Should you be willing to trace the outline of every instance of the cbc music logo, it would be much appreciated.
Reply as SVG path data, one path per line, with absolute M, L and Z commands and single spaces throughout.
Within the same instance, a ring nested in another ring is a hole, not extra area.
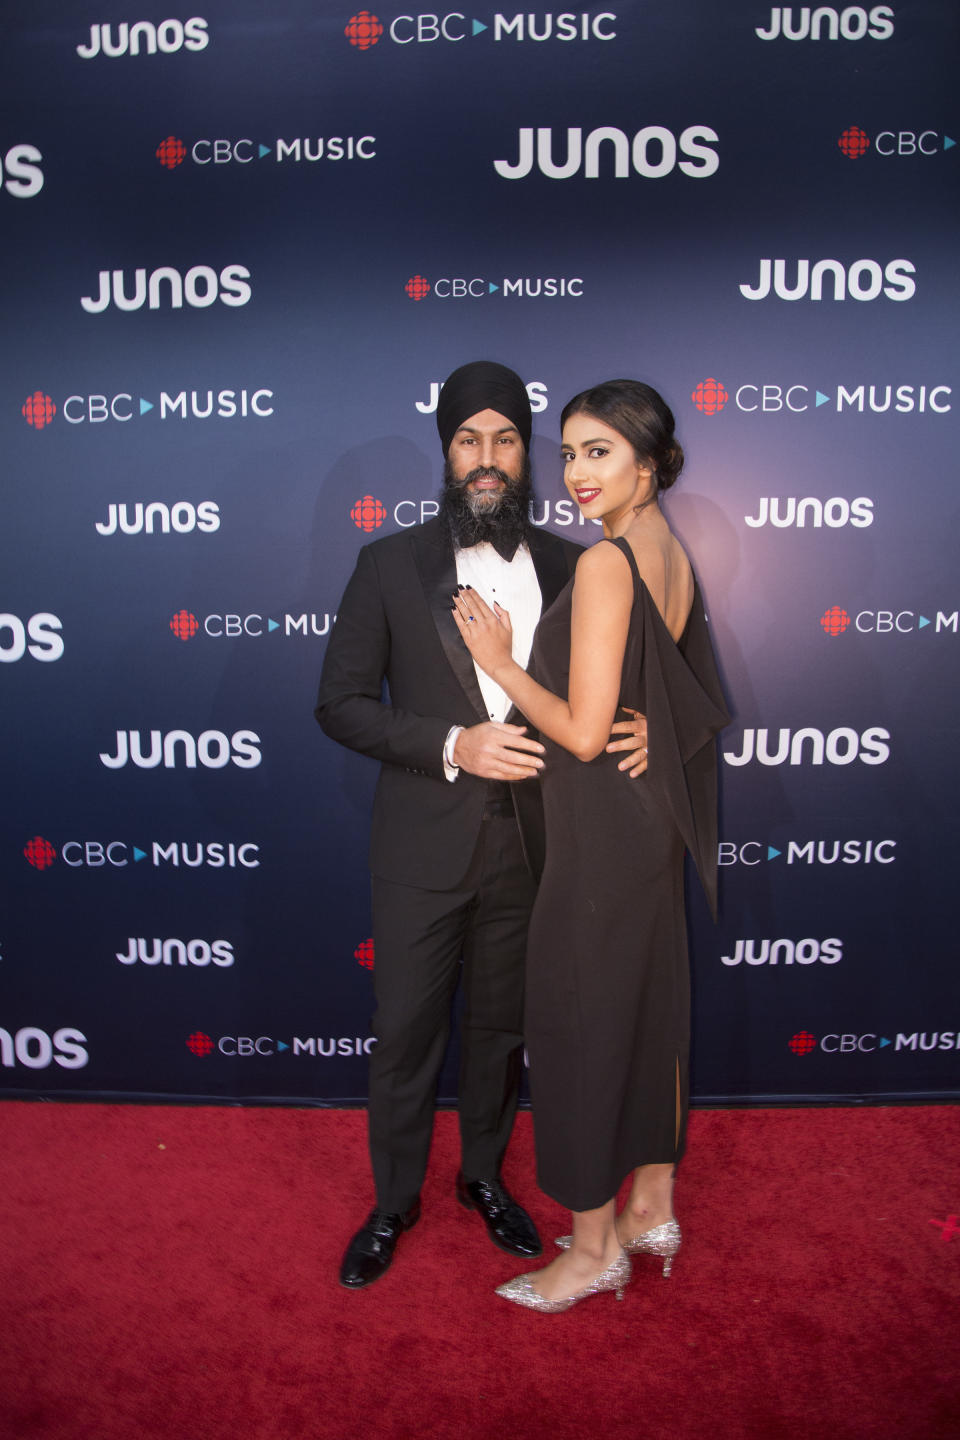
M 830 1033 L 818 1038 L 805 1029 L 793 1034 L 787 1042 L 789 1049 L 797 1056 L 807 1056 L 817 1049 L 825 1053 L 846 1055 L 858 1053 L 863 1054 L 882 1050 L 892 1046 L 892 1053 L 944 1051 L 960 1051 L 960 1030 L 924 1032 L 897 1032 L 894 1040 L 876 1032 L 854 1033 Z
M 890 864 L 896 861 L 896 839 L 876 839 L 820 840 L 807 839 L 803 841 L 788 840 L 784 850 L 766 842 L 754 840 L 743 842 L 721 841 L 718 845 L 718 866 L 729 866 L 740 864 L 750 867 L 784 858 L 787 865 L 799 864 L 818 865 Z
M 58 406 L 52 397 L 39 389 L 25 399 L 21 407 L 21 414 L 30 427 L 40 431 L 52 423 L 59 410 L 70 425 L 93 425 L 111 421 L 123 423 L 152 414 L 161 421 L 172 419 L 263 419 L 274 415 L 275 391 L 264 387 L 254 389 L 244 387 L 200 390 L 161 391 L 158 400 L 120 391 L 112 395 L 100 394 L 70 395 Z
M 882 265 L 876 260 L 864 258 L 845 264 L 837 259 L 824 259 L 812 262 L 808 258 L 789 262 L 782 258 L 760 258 L 758 279 L 755 284 L 741 283 L 738 288 L 745 299 L 755 302 L 761 301 L 773 294 L 784 301 L 798 301 L 808 298 L 814 302 L 823 301 L 827 290 L 832 301 L 845 301 L 848 297 L 861 302 L 873 301 L 882 295 L 892 301 L 903 302 L 913 298 L 916 290 L 914 278 L 916 268 L 912 261 L 900 257 Z
M 431 43 L 439 41 L 457 43 L 483 35 L 495 42 L 506 40 L 544 42 L 554 39 L 564 42 L 597 40 L 610 41 L 616 38 L 615 24 L 617 17 L 613 12 L 601 12 L 595 15 L 570 13 L 552 14 L 519 13 L 510 17 L 497 13 L 490 22 L 467 18 L 462 12 L 409 14 L 400 15 L 385 25 L 377 15 L 367 10 L 361 10 L 349 18 L 343 34 L 354 49 L 364 52 L 376 46 L 386 34 L 393 43 L 401 45 Z
M 192 141 L 189 146 L 180 138 L 171 134 L 161 141 L 154 151 L 155 157 L 162 167 L 170 171 L 178 169 L 188 157 L 192 163 L 201 166 L 235 164 L 242 166 L 267 159 L 277 163 L 300 162 L 370 160 L 376 158 L 376 137 L 369 134 L 344 136 L 340 135 L 301 137 L 290 140 L 278 138 L 268 144 L 248 138 L 203 138 Z
M 87 1037 L 78 1029 L 69 1026 L 58 1029 L 50 1036 L 47 1031 L 33 1026 L 25 1026 L 14 1032 L 0 1027 L 0 1064 L 5 1068 L 13 1068 L 19 1064 L 29 1069 L 45 1069 L 53 1063 L 65 1069 L 78 1069 L 88 1065 Z
M 358 499 L 349 510 L 350 518 L 358 529 L 368 534 L 380 528 L 391 514 L 394 521 L 400 528 L 408 528 L 424 522 L 439 513 L 439 506 L 436 499 L 402 500 L 395 505 L 391 513 L 377 497 L 368 494 Z
M 410 299 L 419 302 L 432 293 L 437 299 L 479 299 L 495 295 L 503 299 L 542 298 L 582 298 L 584 282 L 582 277 L 557 277 L 523 276 L 505 277 L 496 282 L 480 277 L 442 277 L 431 282 L 419 273 L 407 278 L 404 289 Z
M 194 17 L 184 21 L 168 19 L 156 24 L 146 21 L 132 23 L 122 22 L 116 25 L 116 35 L 112 23 L 96 23 L 91 25 L 89 42 L 79 44 L 75 47 L 77 55 L 86 61 L 101 55 L 109 58 L 161 54 L 169 55 L 185 49 L 189 52 L 201 52 L 209 45 L 208 23 L 206 19 Z
M 41 430 L 51 423 L 57 412 L 57 408 L 52 398 L 41 391 L 37 390 L 25 400 L 20 411 L 30 427 Z
M 238 613 L 209 614 L 202 621 L 192 612 L 182 608 L 169 619 L 168 628 L 181 642 L 188 642 L 200 633 L 213 639 L 246 637 L 255 638 L 280 632 L 285 637 L 295 636 L 304 637 L 310 635 L 321 637 L 328 636 L 336 613 L 305 612 L 298 615 L 285 613 L 282 622 L 255 612 L 242 615 Z
M 220 528 L 219 505 L 211 501 L 192 502 L 181 501 L 168 504 L 161 502 L 109 502 L 106 520 L 94 522 L 94 527 L 101 536 L 149 534 L 190 533 L 196 529 L 202 533 L 214 533 Z
M 838 963 L 843 957 L 843 941 L 835 936 L 821 940 L 811 937 L 796 941 L 786 938 L 757 940 L 740 938 L 736 940 L 730 954 L 720 955 L 722 965 L 735 968 L 743 963 L 751 967 L 785 965 L 810 965 L 818 962 L 830 965 Z
M 713 377 L 708 377 L 698 383 L 691 395 L 692 402 L 701 413 L 709 416 L 722 412 L 729 400 L 729 395 L 722 383 Z
M 370 533 L 381 526 L 386 518 L 387 512 L 380 500 L 370 495 L 365 495 L 351 507 L 350 516 L 357 528 L 366 533 Z
M 361 941 L 354 950 L 353 955 L 359 966 L 368 970 L 373 970 L 375 965 L 375 950 L 373 937 L 369 937 Z
M 208 940 L 195 938 L 190 940 L 131 937 L 126 942 L 127 950 L 115 952 L 117 961 L 128 966 L 140 963 L 149 966 L 207 967 L 212 963 L 215 967 L 226 968 L 234 966 L 235 958 L 232 942 L 222 939 Z
M 38 612 L 24 621 L 12 613 L 0 613 L 0 663 L 14 663 L 28 656 L 42 662 L 53 662 L 60 659 L 64 652 L 64 643 L 60 634 L 62 623 L 59 617 L 49 612 Z M 5 643 L 5 631 L 10 631 L 9 643 Z
M 105 767 L 115 770 L 125 767 L 129 762 L 140 769 L 152 769 L 161 765 L 167 769 L 180 767 L 194 769 L 199 765 L 205 768 L 219 770 L 231 763 L 243 770 L 255 768 L 261 764 L 260 737 L 252 730 L 239 730 L 228 736 L 219 730 L 205 730 L 196 738 L 189 732 L 177 729 L 164 733 L 159 730 L 149 730 L 149 749 L 144 753 L 143 731 L 137 730 L 117 730 L 116 735 L 116 753 L 100 752 L 99 759 Z
M 566 127 L 565 151 L 558 139 L 555 151 L 553 126 L 536 129 L 536 144 L 533 127 L 521 127 L 518 132 L 516 161 L 493 160 L 494 169 L 502 179 L 523 180 L 536 169 L 545 177 L 556 180 L 570 179 L 582 172 L 586 179 L 598 178 L 601 173 L 616 179 L 629 178 L 634 174 L 644 179 L 659 179 L 679 168 L 682 174 L 695 179 L 709 178 L 719 169 L 719 158 L 713 146 L 719 143 L 718 133 L 712 128 L 703 124 L 687 126 L 678 136 L 662 125 L 647 125 L 631 136 L 617 127 L 603 126 L 592 130 L 584 137 L 582 127 Z
M 903 635 L 919 633 L 932 625 L 934 634 L 945 633 L 957 634 L 960 621 L 960 611 L 956 610 L 950 613 L 938 609 L 934 621 L 916 611 L 908 609 L 897 610 L 891 609 L 861 610 L 854 617 L 842 606 L 832 605 L 819 618 L 819 626 L 826 635 L 836 637 L 845 633 L 852 627 L 860 634 L 890 635 L 895 634 Z
M 814 40 L 840 40 L 855 41 L 867 38 L 878 40 L 887 40 L 894 34 L 894 9 L 888 5 L 875 5 L 869 11 L 863 6 L 849 6 L 839 10 L 832 7 L 799 7 L 799 15 L 794 19 L 794 6 L 772 6 L 767 28 L 756 27 L 754 33 L 763 41 L 773 41 L 780 37 L 793 41 Z
M 866 381 L 850 384 L 838 384 L 828 392 L 815 385 L 792 381 L 754 381 L 738 385 L 733 391 L 733 403 L 738 411 L 748 414 L 801 414 L 829 406 L 837 413 L 853 411 L 859 414 L 948 414 L 952 407 L 952 389 L 951 385 L 923 383 L 901 384 Z M 706 417 L 722 413 L 730 403 L 731 393 L 724 382 L 715 377 L 708 377 L 698 382 L 691 393 L 691 402 Z
M 839 148 L 848 159 L 856 160 L 863 157 L 872 147 L 875 154 L 881 157 L 930 156 L 945 152 L 955 147 L 957 142 L 947 135 L 930 129 L 918 130 L 879 131 L 872 140 L 860 127 L 853 125 L 843 131 L 836 142 Z
M 73 869 L 120 869 L 147 860 L 157 869 L 171 864 L 174 868 L 253 869 L 260 867 L 260 846 L 251 842 L 214 842 L 174 841 L 165 843 L 158 841 L 147 842 L 147 848 L 123 841 L 70 841 L 61 843 L 59 855 L 64 864 Z M 56 846 L 38 834 L 29 841 L 22 852 L 32 867 L 42 872 L 53 866 L 59 856 Z
M 439 511 L 438 503 L 435 499 L 400 500 L 391 513 L 377 497 L 366 495 L 354 502 L 349 514 L 357 528 L 368 534 L 380 528 L 390 516 L 399 528 L 408 528 L 433 518 Z M 571 500 L 548 500 L 540 502 L 531 501 L 529 512 L 530 523 L 538 528 L 551 522 L 562 529 L 574 525 L 584 526 L 588 524 L 598 526 L 601 522 L 587 520 L 578 506 Z M 545 407 L 532 404 L 534 410 Z M 435 408 L 436 402 L 434 397 L 431 408 Z M 418 403 L 417 409 L 424 408 Z
M 226 306 L 234 308 L 246 305 L 252 296 L 249 268 L 239 264 L 229 264 L 218 272 L 210 265 L 200 264 L 192 267 L 183 274 L 173 266 L 160 266 L 148 274 L 145 268 L 135 268 L 131 281 L 122 269 L 99 271 L 97 297 L 81 296 L 80 304 L 88 314 L 102 314 L 113 303 L 119 311 L 129 312 L 140 310 L 145 304 L 151 311 L 166 308 L 180 310 L 186 305 L 193 308 L 205 309 L 219 301 Z
M 789 763 L 792 767 L 807 764 L 822 766 L 825 762 L 842 768 L 858 760 L 864 765 L 877 766 L 886 763 L 890 756 L 890 732 L 881 726 L 872 726 L 860 733 L 850 727 L 842 726 L 825 733 L 818 728 L 807 727 L 795 730 L 780 728 L 776 733 L 776 743 L 771 745 L 771 732 L 765 727 L 744 729 L 740 751 L 722 750 L 725 763 L 735 767 L 746 766 L 755 760 L 763 766 L 774 767 Z
M 6 153 L 0 157 L 0 189 L 15 198 L 28 199 L 37 195 L 43 187 L 44 176 L 40 166 L 43 156 L 39 149 L 31 144 L 15 144 L 7 149 Z
M 309 1056 L 313 1058 L 354 1057 L 369 1056 L 376 1043 L 376 1037 L 292 1037 L 288 1042 L 267 1035 L 251 1036 L 234 1035 L 221 1037 L 215 1041 L 207 1032 L 196 1030 L 188 1036 L 185 1043 L 190 1053 L 199 1058 L 209 1057 L 215 1051 L 229 1058 L 273 1057 L 287 1052 L 294 1057 Z

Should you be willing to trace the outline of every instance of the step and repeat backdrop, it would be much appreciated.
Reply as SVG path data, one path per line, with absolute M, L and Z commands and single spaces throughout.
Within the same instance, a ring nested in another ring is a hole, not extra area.
M 535 522 L 589 545 L 598 537 L 561 488 L 558 412 L 575 390 L 621 374 L 652 382 L 673 406 L 689 466 L 664 504 L 700 575 L 734 718 L 722 739 L 721 920 L 716 928 L 690 886 L 695 1008 L 693 1095 L 703 1103 L 960 1094 L 960 1018 L 955 981 L 958 366 L 955 361 L 958 11 L 952 0 L 810 7 L 748 0 L 619 0 L 562 11 L 399 3 L 362 10 L 324 0 L 214 0 L 197 15 L 126 3 L 6 5 L 0 119 L 3 512 L 0 585 L 3 799 L 0 815 L 0 1078 L 5 1094 L 361 1102 L 365 1095 L 373 966 L 366 853 L 375 764 L 324 739 L 311 714 L 325 645 L 359 546 L 433 516 L 442 473 L 434 413 L 442 378 L 467 359 L 497 358 L 524 375 L 534 407 Z M 456 1055 L 449 1055 L 439 1094 L 455 1095 Z

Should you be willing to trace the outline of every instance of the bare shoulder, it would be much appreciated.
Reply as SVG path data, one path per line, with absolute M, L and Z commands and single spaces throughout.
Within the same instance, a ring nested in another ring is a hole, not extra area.
M 597 577 L 630 576 L 630 568 L 629 561 L 618 545 L 600 540 L 583 551 L 578 559 L 576 569 L 577 577 L 593 578 Z

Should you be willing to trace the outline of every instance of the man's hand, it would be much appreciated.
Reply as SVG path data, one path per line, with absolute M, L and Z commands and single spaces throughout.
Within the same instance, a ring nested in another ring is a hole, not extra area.
M 605 748 L 607 753 L 630 752 L 618 765 L 619 770 L 629 772 L 630 778 L 635 778 L 647 770 L 647 725 L 645 716 L 629 707 L 621 707 L 632 719 L 615 722 L 612 727 L 612 734 L 627 737 L 611 741 Z
M 517 781 L 536 776 L 544 765 L 540 757 L 545 749 L 539 742 L 526 738 L 525 727 L 493 721 L 479 723 L 465 729 L 457 736 L 453 758 L 454 764 L 481 778 Z

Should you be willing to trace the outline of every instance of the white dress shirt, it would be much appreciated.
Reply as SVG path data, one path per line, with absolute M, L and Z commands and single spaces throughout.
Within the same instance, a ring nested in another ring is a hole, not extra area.
M 527 669 L 535 629 L 541 615 L 542 599 L 531 554 L 526 544 L 520 545 L 511 561 L 506 561 L 488 541 L 455 551 L 458 584 L 471 586 L 492 609 L 494 601 L 510 613 L 512 632 L 512 657 L 522 668 Z M 475 663 L 475 670 L 489 720 L 504 721 L 512 703 L 504 691 Z M 448 734 L 444 748 L 444 768 L 448 780 L 455 780 L 459 768 L 451 763 L 456 737 L 464 727 L 456 726 Z

